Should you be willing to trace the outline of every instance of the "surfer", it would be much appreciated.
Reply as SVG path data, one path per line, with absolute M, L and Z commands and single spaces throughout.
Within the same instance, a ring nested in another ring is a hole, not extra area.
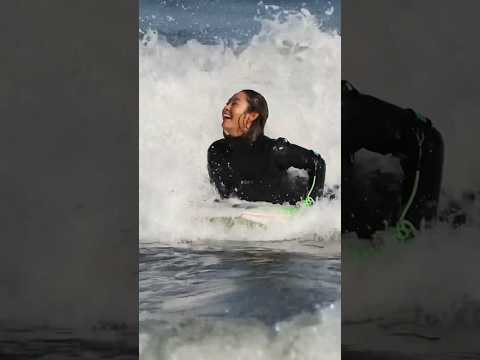
M 370 237 L 377 230 L 383 229 L 385 220 L 395 223 L 398 237 L 409 238 L 419 229 L 424 219 L 427 225 L 436 220 L 441 182 L 444 150 L 442 137 L 430 120 L 410 109 L 404 109 L 371 96 L 362 94 L 346 81 L 342 81 L 342 225 L 342 232 L 354 231 L 361 237 Z M 387 196 L 389 191 L 395 191 L 395 186 L 389 187 L 388 181 L 393 186 L 392 177 L 384 176 L 382 182 L 382 170 L 377 170 L 377 186 L 383 189 L 385 197 L 376 204 L 372 204 L 367 196 L 368 192 L 362 186 L 372 186 L 373 181 L 356 177 L 355 172 L 359 165 L 354 154 L 361 149 L 382 154 L 391 154 L 399 160 L 404 175 L 397 192 L 399 207 L 394 209 L 394 197 Z M 390 215 L 390 219 L 384 219 Z
M 286 203 L 295 204 L 299 201 L 303 200 L 310 204 L 316 199 L 322 196 L 325 174 L 325 163 L 321 156 L 315 152 L 290 143 L 284 138 L 273 139 L 264 135 L 264 129 L 268 116 L 268 106 L 264 97 L 256 91 L 250 90 L 242 90 L 231 97 L 227 102 L 222 111 L 222 118 L 223 138 L 214 142 L 208 149 L 208 170 L 211 181 L 215 186 L 222 198 L 236 197 L 248 201 L 262 201 L 279 204 Z M 291 168 L 301 169 L 296 174 Z

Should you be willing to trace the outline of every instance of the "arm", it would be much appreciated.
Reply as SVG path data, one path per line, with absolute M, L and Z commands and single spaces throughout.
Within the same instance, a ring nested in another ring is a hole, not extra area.
M 286 170 L 290 167 L 306 170 L 309 176 L 309 191 L 313 184 L 313 188 L 310 196 L 314 199 L 321 197 L 323 193 L 326 167 L 325 161 L 323 159 L 320 155 L 311 150 L 308 150 L 297 145 L 289 143 L 286 139 L 281 138 L 276 141 L 274 148 L 273 148 L 277 162 L 277 165 Z
M 342 154 L 344 159 L 348 158 L 344 155 L 352 155 L 359 150 L 363 148 L 370 151 L 385 154 L 398 152 L 403 147 L 402 134 L 402 130 L 409 121 L 410 116 L 409 112 L 402 108 L 369 95 L 363 94 L 358 91 L 348 82 L 342 81 L 342 119 L 341 123 L 342 131 Z
M 231 171 L 229 171 L 229 167 L 223 155 L 220 144 L 216 142 L 209 147 L 207 157 L 208 165 L 208 171 L 210 179 L 210 182 L 214 184 L 222 199 L 223 198 L 228 198 L 232 192 L 231 179 Z

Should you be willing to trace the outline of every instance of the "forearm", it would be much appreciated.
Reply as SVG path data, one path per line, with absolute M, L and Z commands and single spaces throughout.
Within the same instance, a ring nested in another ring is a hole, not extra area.
M 211 184 L 214 184 L 222 199 L 223 198 L 227 198 L 231 195 L 232 191 L 231 180 L 231 175 L 228 171 L 225 163 L 219 155 L 211 148 L 208 154 L 208 172 Z
M 325 177 L 326 166 L 325 162 L 321 156 L 313 151 L 304 148 L 297 145 L 288 143 L 286 139 L 281 139 L 282 143 L 277 152 L 277 157 L 280 167 L 287 169 L 290 167 L 306 170 L 309 176 L 308 187 L 308 195 L 314 199 L 321 197 L 323 192 Z

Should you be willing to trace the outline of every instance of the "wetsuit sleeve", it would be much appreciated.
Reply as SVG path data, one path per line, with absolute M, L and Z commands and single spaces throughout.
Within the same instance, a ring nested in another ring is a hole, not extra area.
M 312 192 L 310 196 L 314 199 L 322 196 L 323 192 L 325 176 L 326 166 L 325 162 L 321 156 L 313 151 L 304 148 L 294 144 L 289 143 L 286 139 L 280 137 L 276 142 L 273 148 L 275 155 L 277 166 L 285 170 L 292 167 L 306 170 L 309 176 L 309 188 L 311 187 L 315 176 L 315 182 Z
M 342 81 L 341 128 L 342 132 L 342 156 L 344 160 L 362 148 L 374 152 L 385 154 L 398 152 L 398 149 L 403 148 L 402 133 L 402 129 L 409 120 L 409 114 L 404 109 L 369 95 L 360 93 L 348 82 Z
M 224 151 L 222 151 L 223 148 L 219 142 L 215 142 L 209 147 L 207 157 L 208 165 L 208 171 L 210 179 L 210 182 L 214 184 L 222 199 L 223 198 L 228 198 L 232 192 L 231 172 L 224 155 Z

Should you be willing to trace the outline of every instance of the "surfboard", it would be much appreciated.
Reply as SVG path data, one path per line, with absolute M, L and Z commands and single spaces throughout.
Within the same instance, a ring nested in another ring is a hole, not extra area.
M 211 223 L 220 223 L 228 227 L 232 227 L 237 225 L 251 227 L 260 227 L 264 228 L 275 225 L 288 223 L 298 212 L 300 208 L 295 206 L 268 204 L 256 205 L 248 203 L 233 204 L 230 208 L 225 208 L 217 210 L 216 213 L 212 213 L 204 217 Z

